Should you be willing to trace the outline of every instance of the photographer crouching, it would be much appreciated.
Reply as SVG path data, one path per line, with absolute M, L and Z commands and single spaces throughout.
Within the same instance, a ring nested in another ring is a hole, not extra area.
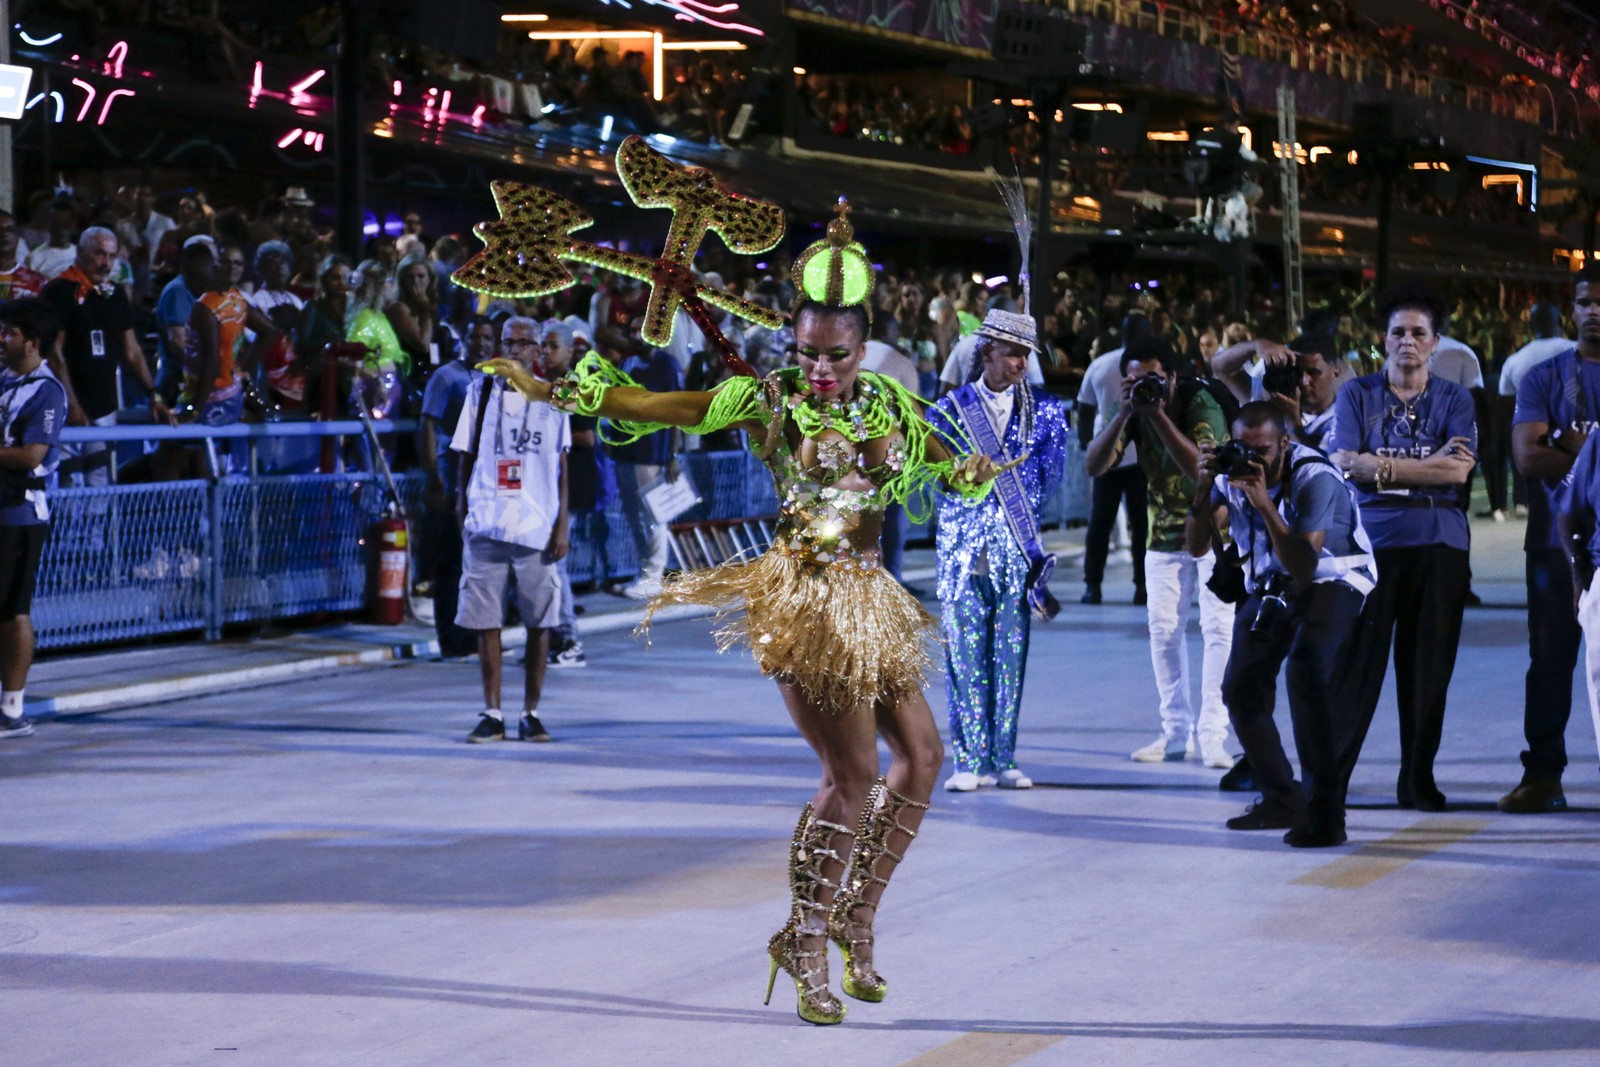
M 1337 469 L 1317 450 L 1291 441 L 1283 410 L 1270 401 L 1245 404 L 1233 424 L 1233 442 L 1201 448 L 1200 477 L 1184 531 L 1189 552 L 1198 557 L 1221 545 L 1221 530 L 1230 531 L 1241 558 L 1237 564 L 1218 563 L 1217 593 L 1239 604 L 1222 692 L 1235 730 L 1263 797 L 1225 825 L 1234 830 L 1287 829 L 1283 840 L 1294 847 L 1329 847 L 1346 842 L 1339 756 L 1350 725 L 1330 697 L 1336 660 L 1376 579 L 1372 554 L 1351 493 Z M 1302 766 L 1304 790 L 1297 784 L 1273 720 L 1278 671 L 1288 659 L 1287 687 L 1295 739 Z

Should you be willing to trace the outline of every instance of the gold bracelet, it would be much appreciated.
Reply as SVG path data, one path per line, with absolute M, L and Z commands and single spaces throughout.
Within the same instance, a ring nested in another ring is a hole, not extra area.
M 565 412 L 572 412 L 576 410 L 579 394 L 578 386 L 575 380 L 569 377 L 563 377 L 551 383 L 551 394 L 550 403 L 552 407 Z
M 1392 460 L 1386 458 L 1379 460 L 1375 477 L 1375 487 L 1378 492 L 1384 492 L 1389 488 L 1393 478 L 1393 465 Z

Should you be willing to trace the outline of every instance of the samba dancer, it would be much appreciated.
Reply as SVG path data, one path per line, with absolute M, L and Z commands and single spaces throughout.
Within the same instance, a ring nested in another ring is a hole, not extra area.
M 1032 616 L 1047 622 L 1059 609 L 1047 587 L 1056 559 L 1044 550 L 1037 516 L 1059 487 L 1064 473 L 1067 427 L 1061 401 L 1023 382 L 1031 352 L 1037 351 L 1035 322 L 1029 315 L 993 310 L 980 328 L 972 375 L 968 382 L 939 400 L 927 415 L 936 430 L 953 443 L 968 439 L 998 464 L 1017 459 L 1021 465 L 997 477 L 994 492 L 980 500 L 949 496 L 940 503 L 937 536 L 938 587 L 945 641 L 946 687 L 955 772 L 944 784 L 947 791 L 968 792 L 989 784 L 1018 789 L 1032 788 L 1032 781 L 1015 764 L 1015 745 Z
M 774 474 L 782 504 L 775 542 L 761 557 L 670 577 L 649 609 L 688 602 L 742 610 L 718 631 L 723 647 L 747 642 L 763 672 L 775 679 L 793 720 L 822 763 L 822 785 L 801 814 L 790 852 L 791 907 L 788 921 L 770 941 L 769 999 L 778 968 L 795 980 L 800 1018 L 820 1025 L 840 1022 L 846 1010 L 829 988 L 826 947 L 831 938 L 845 955 L 844 992 L 860 1000 L 882 1001 L 888 988 L 872 965 L 876 904 L 920 824 L 943 758 L 939 733 L 922 692 L 933 619 L 880 566 L 879 536 L 886 504 L 914 500 L 932 482 L 963 495 L 982 496 L 999 470 L 986 454 L 956 458 L 922 417 L 919 400 L 891 379 L 861 370 L 875 281 L 870 261 L 841 214 L 794 265 L 801 293 L 793 314 L 800 364 L 759 379 L 742 372 L 709 392 L 648 393 L 606 362 L 589 357 L 561 382 L 544 383 L 513 363 L 486 363 L 531 400 L 611 420 L 612 432 L 628 437 L 675 425 L 696 434 L 732 427 L 747 432 L 751 449 Z M 670 331 L 671 310 L 683 305 L 712 343 L 722 341 L 699 300 L 759 321 L 760 312 L 707 289 L 687 269 L 700 234 L 715 229 L 736 252 L 766 251 L 781 238 L 782 214 L 773 233 L 765 204 L 728 194 L 703 171 L 680 169 L 632 137 L 619 151 L 618 171 L 636 204 L 674 207 L 674 224 L 663 260 L 637 262 L 630 254 L 557 238 L 588 222 L 577 208 L 541 191 L 496 186 L 503 221 L 478 228 L 490 245 L 482 274 L 469 263 L 456 277 L 464 285 L 501 284 L 534 265 L 548 284 L 546 265 L 558 257 L 599 260 L 640 271 L 654 283 L 645 335 Z M 883 736 L 893 758 L 886 774 L 879 776 L 877 737 Z

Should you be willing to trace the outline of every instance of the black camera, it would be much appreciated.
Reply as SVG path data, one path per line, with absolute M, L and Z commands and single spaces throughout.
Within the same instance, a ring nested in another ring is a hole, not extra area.
M 1220 474 L 1232 477 L 1248 476 L 1257 473 L 1256 463 L 1264 469 L 1264 455 L 1262 450 L 1235 440 L 1230 440 L 1216 447 L 1213 453 L 1213 463 Z
M 1301 376 L 1298 366 L 1294 363 L 1279 364 L 1269 363 L 1264 367 L 1263 388 L 1269 394 L 1276 394 L 1295 398 L 1298 393 Z
M 1168 383 L 1166 377 L 1159 373 L 1152 372 L 1135 380 L 1131 387 L 1130 396 L 1133 403 L 1143 406 L 1154 406 L 1165 402 L 1168 397 Z
M 1255 617 L 1252 621 L 1250 631 L 1253 635 L 1271 635 L 1279 632 L 1288 624 L 1291 614 L 1291 609 L 1286 596 L 1291 590 L 1291 583 L 1288 576 L 1276 571 L 1269 571 L 1257 585 L 1256 591 L 1260 601 Z

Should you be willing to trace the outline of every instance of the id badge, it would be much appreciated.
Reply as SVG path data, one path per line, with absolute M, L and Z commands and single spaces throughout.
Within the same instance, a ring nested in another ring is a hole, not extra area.
M 440 362 L 440 350 L 438 342 L 430 342 L 429 349 L 429 361 L 431 365 L 437 366 Z
M 497 491 L 504 493 L 520 493 L 522 485 L 521 470 L 522 461 L 518 458 L 499 459 L 497 463 Z
M 100 358 L 106 357 L 107 351 L 104 331 L 99 329 L 90 330 L 89 337 L 90 341 L 91 355 Z

